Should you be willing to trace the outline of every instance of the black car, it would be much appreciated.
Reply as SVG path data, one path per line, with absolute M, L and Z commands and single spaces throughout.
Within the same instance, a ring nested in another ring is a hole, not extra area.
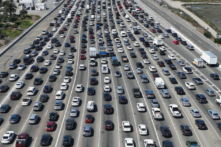
M 105 104 L 104 107 L 104 113 L 107 114 L 111 114 L 113 110 L 112 111 L 112 107 L 111 104 Z
M 145 27 L 148 28 L 149 28 L 149 25 L 148 24 L 144 24 Z
M 109 56 L 111 57 L 116 55 L 115 54 L 114 52 L 109 52 Z
M 24 55 L 25 54 L 28 54 L 32 51 L 28 48 L 27 48 L 23 50 Z
M 143 68 L 143 66 L 141 62 L 137 62 L 136 64 L 137 68 Z
M 172 33 L 173 38 L 174 37 L 178 37 L 177 33 Z
M 13 91 L 10 96 L 10 99 L 13 100 L 17 100 L 21 97 L 21 93 L 18 91 Z
M 30 69 L 31 72 L 35 72 L 39 70 L 37 69 L 39 69 L 37 65 L 32 65 Z
M 120 95 L 119 98 L 119 103 L 122 104 L 126 104 L 127 103 L 127 99 L 124 95 Z
M 50 57 L 51 60 L 55 60 L 56 59 L 56 55 L 52 54 Z
M 16 64 L 18 64 L 22 61 L 19 59 L 14 59 L 13 63 Z
M 176 66 L 174 64 L 170 64 L 169 66 L 172 70 L 176 70 Z
M 82 43 L 84 44 L 81 44 L 81 48 L 86 48 L 87 47 L 86 44 Z
M 11 115 L 11 116 L 10 120 L 9 120 L 11 124 L 14 124 L 19 122 L 20 118 L 19 114 L 15 114 Z
M 9 86 L 7 85 L 2 85 L 1 84 L 0 89 L 1 94 L 3 92 L 7 92 L 9 88 Z
M 211 75 L 210 73 L 210 77 L 211 77 L 215 80 L 219 80 L 219 75 L 216 73 L 212 73 Z
M 7 77 L 8 73 L 9 72 L 1 72 L 0 74 L 0 78 L 2 78 Z
M 110 101 L 111 99 L 111 95 L 108 93 L 103 93 L 103 97 L 105 101 Z
M 183 40 L 181 40 L 181 44 L 186 45 L 187 45 L 187 42 Z
M 105 130 L 113 130 L 113 122 L 109 120 L 105 121 Z
M 159 50 L 160 55 L 166 55 L 164 50 Z
M 75 52 L 76 50 L 74 46 L 71 46 L 70 49 L 71 52 Z
M 204 83 L 203 82 L 200 78 L 193 78 L 193 81 L 197 84 L 199 85 Z
M 66 121 L 65 128 L 66 130 L 70 130 L 74 128 L 74 126 L 75 122 L 73 118 L 68 118 Z
M 58 58 L 57 62 L 60 63 L 64 62 L 64 61 L 63 57 L 58 57 Z
M 46 45 L 45 41 L 41 41 L 40 44 L 40 46 L 42 46 Z
M 48 95 L 42 94 L 39 99 L 39 101 L 43 102 L 47 102 L 49 98 Z
M 34 76 L 33 75 L 32 73 L 28 73 L 25 75 L 25 79 L 30 79 Z
M 217 125 L 219 129 L 220 131 L 221 129 L 221 123 L 219 122 L 218 121 Z
M 68 76 L 72 76 L 73 74 L 71 70 L 69 69 L 67 69 L 65 75 Z
M 166 137 L 171 137 L 172 136 L 171 132 L 167 126 L 160 126 L 160 130 L 163 136 Z
M 46 36 L 51 37 L 54 35 L 52 33 L 47 33 L 49 34 Z
M 50 134 L 46 134 L 42 135 L 42 137 L 40 143 L 41 146 L 46 146 L 50 145 L 51 138 L 52 138 Z
M 47 68 L 46 67 L 42 67 L 39 69 L 39 73 L 46 73 L 47 72 Z
M 133 52 L 131 52 L 130 55 L 133 59 L 134 58 L 136 57 L 136 54 Z
M 10 107 L 8 104 L 3 104 L 2 106 L 1 104 L 0 111 L 1 113 L 5 113 L 9 111 Z
M 44 60 L 45 59 L 41 56 L 38 56 L 37 58 L 37 62 L 43 62 Z
M 199 119 L 197 119 L 196 118 L 195 123 L 198 128 L 199 129 L 206 130 L 207 128 L 207 127 L 204 121 Z
M 95 89 L 92 87 L 88 87 L 87 92 L 88 95 L 94 95 L 95 93 Z
M 177 72 L 177 76 L 181 79 L 186 79 L 186 76 L 184 72 Z
M 157 29 L 158 34 L 159 33 L 163 33 L 161 29 Z
M 46 36 L 45 38 L 44 36 L 44 40 L 45 42 L 50 40 L 50 38 Z
M 52 82 L 56 81 L 56 76 L 54 75 L 50 75 L 48 80 L 50 81 L 48 82 Z
M 195 95 L 196 99 L 200 102 L 198 103 L 207 103 L 207 101 L 206 97 L 202 94 L 197 94 Z
M 91 76 L 97 76 L 98 74 L 97 70 L 96 69 L 92 69 L 91 72 Z
M 45 85 L 43 91 L 45 93 L 50 93 L 52 90 L 52 86 L 50 85 Z
M 182 95 L 186 94 L 185 93 L 182 87 L 177 86 L 174 88 L 177 93 L 177 94 Z
M 172 64 L 172 63 L 171 59 L 165 59 L 165 61 L 168 65 Z
M 178 83 L 176 79 L 174 77 L 170 77 L 169 79 L 172 84 L 177 84 Z
M 35 78 L 34 81 L 34 85 L 39 85 L 43 82 L 41 78 Z
M 96 85 L 97 83 L 97 79 L 95 78 L 90 78 L 90 84 L 92 85 Z
M 40 45 L 36 46 L 36 51 L 38 51 L 42 50 L 42 46 L 38 46 Z
M 168 33 L 172 33 L 171 29 L 166 29 L 167 34 Z
M 172 142 L 167 140 L 166 140 L 162 142 L 163 147 L 174 147 Z
M 63 138 L 63 144 L 62 142 L 63 146 L 71 146 L 71 144 L 72 140 L 71 135 L 65 135 Z
M 189 126 L 185 125 L 180 125 L 180 130 L 181 130 L 183 135 L 192 135 L 192 131 L 190 130 Z
M 49 115 L 49 121 L 56 121 L 58 119 L 58 115 L 57 112 L 51 112 Z

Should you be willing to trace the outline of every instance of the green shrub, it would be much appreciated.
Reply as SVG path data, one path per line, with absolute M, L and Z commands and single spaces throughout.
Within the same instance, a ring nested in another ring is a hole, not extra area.
M 212 38 L 212 34 L 208 31 L 205 31 L 204 34 L 204 36 L 208 38 Z
M 220 44 L 221 44 L 221 38 L 217 38 L 219 39 L 214 39 L 214 42 Z
M 27 28 L 33 24 L 33 22 L 29 21 L 21 21 L 20 27 L 25 28 Z
M 18 36 L 20 33 L 21 35 L 21 31 L 17 30 L 11 30 L 7 29 L 3 31 L 3 33 L 10 37 L 14 38 Z

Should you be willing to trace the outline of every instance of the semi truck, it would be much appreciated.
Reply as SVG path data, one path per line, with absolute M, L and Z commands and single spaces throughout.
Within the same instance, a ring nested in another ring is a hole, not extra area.
M 89 48 L 90 52 L 90 58 L 96 58 L 97 54 L 96 52 L 96 48 L 95 47 L 91 47 Z
M 192 62 L 193 65 L 197 67 L 204 67 L 204 61 L 200 58 L 195 58 Z
M 218 60 L 217 56 L 212 53 L 213 52 L 207 51 L 203 51 L 201 56 L 200 57 L 207 65 L 212 66 L 216 66 L 217 64 L 217 60 Z

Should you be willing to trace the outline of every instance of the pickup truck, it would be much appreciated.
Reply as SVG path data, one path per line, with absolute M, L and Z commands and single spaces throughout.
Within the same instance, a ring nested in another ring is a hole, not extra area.
M 28 98 L 24 98 L 22 101 L 22 105 L 24 106 L 28 106 L 31 102 L 31 99 L 27 97 Z
M 124 62 L 128 62 L 128 59 L 126 55 L 122 55 L 121 58 L 122 56 L 122 61 Z
M 136 99 L 138 96 L 138 98 L 142 96 L 142 95 L 139 88 L 134 88 L 132 89 L 133 95 Z
M 172 113 L 173 117 L 182 117 L 182 115 L 178 107 L 178 105 L 174 104 L 170 104 L 169 107 L 170 112 Z
M 154 118 L 154 119 L 158 120 L 162 120 L 163 118 L 163 114 L 161 112 L 160 108 L 152 108 L 152 114 Z
M 186 143 L 187 146 L 190 147 L 199 147 L 199 146 L 197 142 L 198 141 L 192 140 L 187 140 Z

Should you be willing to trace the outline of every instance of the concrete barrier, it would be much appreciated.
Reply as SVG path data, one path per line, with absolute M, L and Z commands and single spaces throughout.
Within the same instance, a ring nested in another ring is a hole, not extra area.
M 64 1 L 61 1 L 59 5 L 58 5 L 50 12 L 39 20 L 24 32 L 20 35 L 18 36 L 16 40 L 11 43 L 10 44 L 10 45 L 5 48 L 0 54 L 0 57 L 12 47 L 20 40 L 28 33 L 41 22 L 52 13 L 66 0 L 62 0 Z

